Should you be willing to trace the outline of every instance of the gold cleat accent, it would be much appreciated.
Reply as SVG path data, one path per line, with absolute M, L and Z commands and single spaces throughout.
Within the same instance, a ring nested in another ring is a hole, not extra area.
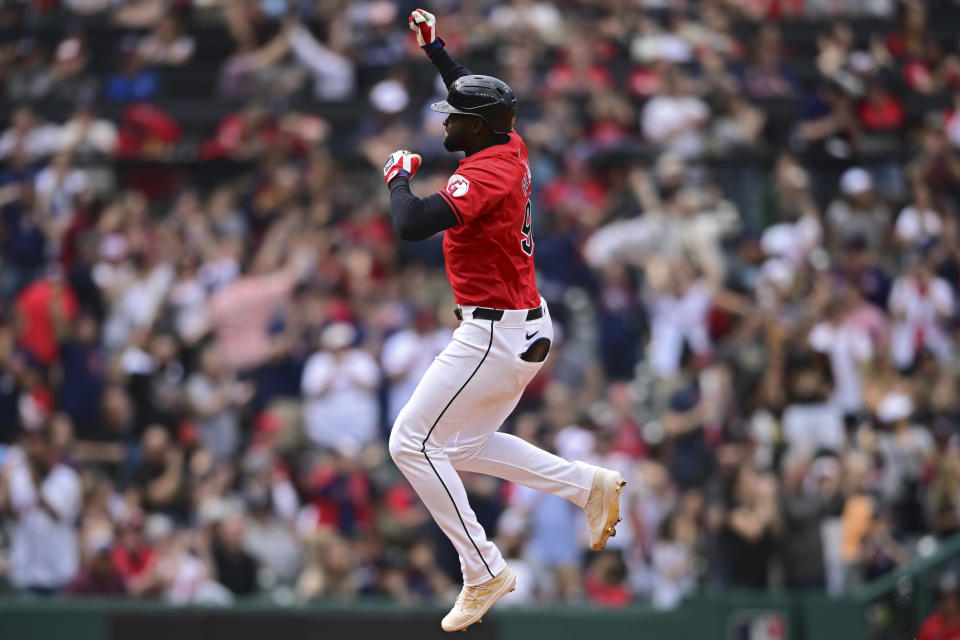
M 441 625 L 444 631 L 465 631 L 473 624 L 482 622 L 483 617 L 496 601 L 509 593 L 514 591 L 516 586 L 516 576 L 512 569 L 507 567 L 494 578 L 483 584 L 470 587 L 464 586 L 453 608 L 443 619 Z
M 619 509 L 619 502 L 622 491 L 626 483 L 621 474 L 615 471 L 602 468 L 598 468 L 594 476 L 592 488 L 586 504 L 584 508 L 587 515 L 590 533 L 590 545 L 593 550 L 601 550 L 605 548 L 607 540 L 616 535 L 616 526 L 621 520 Z

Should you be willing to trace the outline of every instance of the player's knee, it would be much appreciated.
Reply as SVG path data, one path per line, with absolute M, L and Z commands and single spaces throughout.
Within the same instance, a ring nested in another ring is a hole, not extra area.
M 409 429 L 409 422 L 404 419 L 402 412 L 395 422 L 390 434 L 388 445 L 388 449 L 392 459 L 399 465 L 401 463 L 404 456 L 414 452 L 414 448 Z

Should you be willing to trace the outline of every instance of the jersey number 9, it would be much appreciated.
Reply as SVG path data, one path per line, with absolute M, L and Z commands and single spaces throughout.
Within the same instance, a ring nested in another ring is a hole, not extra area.
M 521 230 L 522 239 L 521 240 L 521 248 L 523 252 L 529 256 L 532 256 L 533 252 L 532 221 L 532 215 L 531 202 L 528 198 L 525 208 L 525 213 Z

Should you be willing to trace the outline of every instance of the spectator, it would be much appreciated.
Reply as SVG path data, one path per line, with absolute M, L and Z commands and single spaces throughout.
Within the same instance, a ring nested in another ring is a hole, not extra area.
M 75 471 L 58 460 L 52 445 L 52 434 L 47 427 L 24 434 L 22 452 L 8 460 L 3 469 L 3 481 L 8 502 L 7 507 L 13 520 L 10 562 L 10 581 L 17 589 L 38 594 L 55 594 L 64 589 L 77 572 L 79 564 L 77 542 L 74 529 L 81 505 L 81 490 L 79 478 Z
M 848 160 L 853 154 L 859 134 L 859 127 L 852 100 L 846 89 L 835 81 L 823 83 L 814 94 L 808 97 L 801 108 L 801 115 L 796 127 L 792 145 L 795 150 L 821 162 L 841 160 Z
M 170 66 L 174 67 L 184 65 L 192 58 L 195 47 L 194 39 L 190 36 L 183 33 L 179 18 L 175 13 L 168 13 L 160 18 L 150 34 L 143 38 L 137 45 L 137 53 L 146 65 Z
M 954 574 L 948 574 L 940 579 L 937 590 L 938 599 L 937 608 L 921 625 L 917 635 L 917 640 L 955 640 L 960 637 L 960 594 L 958 590 L 957 579 Z
M 128 593 L 122 576 L 112 563 L 110 551 L 111 541 L 107 538 L 95 538 L 90 541 L 86 552 L 88 556 L 79 572 L 67 586 L 66 593 L 71 596 L 120 596 Z
M 757 148 L 766 122 L 763 112 L 735 94 L 724 94 L 719 97 L 718 104 L 714 110 L 715 116 L 712 126 L 710 140 L 715 152 L 722 155 L 730 153 L 735 150 L 748 150 Z
M 886 247 L 891 221 L 890 214 L 885 204 L 877 199 L 872 176 L 862 168 L 854 167 L 843 173 L 840 180 L 840 189 L 842 197 L 835 199 L 828 207 L 826 211 L 827 232 L 831 250 L 836 251 L 847 241 L 855 237 L 866 238 L 867 245 L 873 252 L 882 253 Z
M 943 224 L 940 216 L 933 208 L 932 192 L 922 181 L 914 184 L 912 202 L 901 210 L 897 218 L 894 231 L 896 239 L 901 245 L 911 248 L 920 249 L 940 236 Z
M 388 413 L 388 423 L 393 424 L 402 407 L 406 404 L 424 373 L 437 355 L 449 341 L 450 331 L 437 326 L 435 314 L 426 308 L 416 312 L 411 328 L 401 330 L 391 335 L 384 343 L 381 356 L 382 367 L 389 384 Z
M 216 530 L 212 553 L 219 582 L 236 595 L 246 595 L 251 594 L 259 590 L 257 579 L 257 561 L 243 549 L 245 522 L 242 515 L 237 514 L 228 516 L 216 525 Z
M 865 581 L 871 581 L 889 573 L 905 562 L 906 556 L 906 550 L 891 536 L 891 526 L 889 514 L 881 512 L 874 514 L 873 520 L 864 539 L 861 558 L 862 576 Z
M 20 433 L 21 426 L 19 416 L 20 411 L 21 379 L 22 364 L 15 352 L 15 342 L 13 329 L 9 326 L 0 325 L 0 445 L 11 445 L 16 441 Z
M 901 103 L 880 81 L 874 80 L 868 85 L 865 99 L 858 105 L 858 116 L 864 131 L 872 133 L 891 133 L 900 130 L 905 121 L 905 113 Z
M 591 602 L 598 606 L 607 608 L 624 607 L 630 603 L 630 594 L 624 583 L 626 575 L 626 568 L 619 556 L 611 552 L 597 555 L 591 562 L 587 570 L 584 582 L 586 593 Z
M 19 345 L 34 362 L 41 366 L 49 366 L 59 357 L 59 343 L 66 338 L 70 323 L 78 312 L 76 297 L 59 269 L 55 269 L 45 278 L 36 280 L 21 292 L 17 298 L 16 305 L 20 329 L 18 339 Z
M 49 165 L 37 174 L 34 186 L 38 219 L 46 227 L 48 235 L 57 247 L 70 227 L 74 224 L 74 217 L 79 207 L 79 201 L 88 192 L 88 184 L 85 172 L 73 166 L 72 158 L 69 153 L 61 152 L 53 156 Z
M 685 596 L 691 595 L 696 586 L 696 570 L 694 560 L 694 549 L 692 543 L 695 538 L 695 532 L 674 514 L 661 523 L 660 532 L 652 550 L 652 565 L 654 572 L 652 590 L 654 607 L 665 609 L 675 608 Z
M 668 410 L 663 416 L 663 427 L 665 438 L 670 450 L 668 466 L 672 477 L 681 488 L 702 487 L 713 470 L 714 461 L 708 449 L 705 420 L 706 416 L 705 405 L 698 389 L 686 388 L 676 391 L 670 398 Z
M 28 160 L 34 161 L 46 156 L 55 149 L 60 131 L 58 126 L 41 122 L 29 107 L 24 106 L 16 109 L 11 116 L 8 128 L 0 136 L 0 159 L 8 159 L 17 151 L 23 152 Z
M 679 69 L 670 68 L 663 75 L 663 91 L 646 103 L 641 116 L 641 127 L 645 138 L 658 149 L 675 152 L 685 157 L 698 157 L 703 151 L 703 128 L 707 121 L 709 111 L 704 102 L 690 93 L 686 86 L 688 80 Z
M 147 593 L 160 596 L 169 603 L 182 605 L 189 603 L 226 605 L 232 603 L 233 597 L 229 590 L 211 578 L 212 562 L 209 557 L 209 551 L 198 535 L 192 541 L 186 533 L 175 532 L 173 524 L 166 516 L 155 514 L 148 518 L 146 527 L 147 539 L 156 550 L 157 560 L 151 573 Z
M 787 70 L 781 59 L 783 46 L 779 30 L 774 25 L 762 25 L 755 38 L 751 60 L 743 71 L 742 84 L 748 96 L 755 99 L 764 99 L 787 98 L 796 94 L 797 82 Z
M 826 556 L 822 534 L 822 526 L 825 518 L 839 510 L 841 470 L 837 460 L 831 457 L 820 457 L 814 461 L 806 457 L 805 453 L 795 454 L 783 464 L 783 476 L 780 500 L 780 508 L 783 519 L 783 534 L 781 545 L 785 585 L 791 589 L 809 589 L 824 590 L 827 584 Z
M 863 329 L 852 322 L 852 309 L 843 299 L 839 298 L 828 303 L 824 320 L 813 327 L 809 336 L 809 343 L 812 349 L 829 357 L 833 384 L 833 392 L 830 401 L 848 415 L 855 415 L 863 405 L 862 372 L 870 363 L 874 356 L 870 335 Z
M 298 23 L 289 28 L 287 36 L 290 48 L 297 60 L 314 75 L 314 95 L 318 100 L 329 101 L 345 100 L 351 97 L 354 91 L 355 80 L 353 67 L 348 58 L 339 53 L 337 49 L 342 49 L 343 44 L 331 43 L 335 48 L 328 47 L 319 42 L 304 25 Z M 337 28 L 331 28 L 330 32 L 333 37 L 340 32 Z
M 146 61 L 138 49 L 135 39 L 131 37 L 124 39 L 121 43 L 118 55 L 119 59 L 119 70 L 108 78 L 105 90 L 105 97 L 112 102 L 131 102 L 151 99 L 156 96 L 159 89 L 159 78 L 155 72 L 145 68 Z
M 191 411 L 196 419 L 201 442 L 220 460 L 225 460 L 234 455 L 240 446 L 241 426 L 235 409 L 251 401 L 254 390 L 250 385 L 239 381 L 227 371 L 216 347 L 210 346 L 202 351 L 199 370 L 187 382 L 187 400 Z
M 105 385 L 106 367 L 106 354 L 98 344 L 99 326 L 95 319 L 89 315 L 83 314 L 78 320 L 72 331 L 73 335 L 72 340 L 65 345 L 61 356 L 64 380 L 61 390 L 61 406 L 70 416 L 80 432 L 89 433 L 94 429 L 93 423 L 99 418 L 102 394 Z
M 246 524 L 244 536 L 244 548 L 256 561 L 258 565 L 270 571 L 272 580 L 280 584 L 289 585 L 293 584 L 302 567 L 302 559 L 298 542 L 289 525 L 278 519 L 275 514 L 270 493 L 258 491 L 249 493 L 247 501 L 250 517 Z
M 90 58 L 85 41 L 79 34 L 72 34 L 60 42 L 56 47 L 49 73 L 49 87 L 44 91 L 45 97 L 62 100 L 90 99 L 96 95 L 99 83 L 95 77 L 90 71 Z
M 647 305 L 651 320 L 649 357 L 652 370 L 658 377 L 670 377 L 680 369 L 685 349 L 689 349 L 693 357 L 701 359 L 708 357 L 712 351 L 707 325 L 707 314 L 711 301 L 711 294 L 704 282 L 698 281 L 694 266 L 688 262 L 678 262 L 661 275 L 662 283 L 651 282 L 653 288 L 648 297 Z
M 938 458 L 934 466 L 933 473 L 926 499 L 926 510 L 931 529 L 940 537 L 946 537 L 960 531 L 960 465 L 955 452 L 941 449 L 934 455 Z M 952 430 L 952 424 L 948 427 Z
M 122 524 L 118 540 L 114 544 L 110 552 L 113 568 L 125 583 L 130 594 L 136 596 L 143 594 L 147 589 L 155 567 L 156 555 L 154 548 L 147 540 L 145 535 L 146 517 L 140 512 L 135 512 Z
M 907 173 L 911 180 L 924 182 L 931 188 L 935 202 L 955 192 L 960 184 L 960 158 L 950 144 L 945 131 L 942 115 L 937 113 L 930 113 L 925 119 L 921 134 L 921 145 L 917 155 L 907 167 Z
M 171 443 L 166 430 L 159 426 L 154 425 L 146 429 L 142 438 L 142 450 L 143 462 L 133 473 L 130 479 L 130 487 L 136 502 L 148 513 L 160 512 L 175 517 L 184 517 L 189 507 L 189 488 L 187 481 L 185 468 L 187 461 L 182 450 Z
M 721 551 L 726 562 L 725 585 L 736 588 L 765 589 L 769 584 L 769 565 L 774 553 L 777 534 L 778 509 L 776 501 L 776 482 L 768 476 L 761 476 L 747 464 L 739 466 L 731 480 L 720 537 Z
M 60 132 L 60 150 L 84 158 L 108 157 L 112 155 L 117 141 L 117 128 L 114 123 L 104 117 L 99 117 L 92 102 L 78 102 L 71 118 L 65 123 Z
M 885 465 L 880 487 L 890 508 L 881 520 L 894 517 L 897 530 L 906 533 L 922 531 L 924 517 L 920 494 L 922 476 L 930 463 L 934 450 L 934 443 L 929 431 L 913 422 L 914 404 L 910 396 L 900 392 L 892 392 L 884 396 L 877 407 L 877 418 L 888 429 L 878 435 L 877 450 Z M 886 522 L 877 522 L 878 545 L 886 540 L 888 534 Z
M 289 41 L 286 32 L 280 31 L 270 40 L 261 46 L 257 41 L 257 37 L 252 28 L 246 26 L 233 30 L 232 34 L 236 41 L 236 51 L 224 61 L 217 84 L 219 96 L 228 99 L 242 99 L 271 93 L 273 89 L 284 88 L 284 95 L 290 91 L 290 85 L 296 83 L 285 77 L 279 63 L 286 57 L 289 51 Z M 285 80 L 288 86 L 282 87 Z
M 335 323 L 324 329 L 320 342 L 323 350 L 310 357 L 305 366 L 302 382 L 302 391 L 307 400 L 305 408 L 305 426 L 307 434 L 315 444 L 332 449 L 358 450 L 373 442 L 377 435 L 378 409 L 374 391 L 380 373 L 375 361 L 367 351 L 353 346 L 357 338 L 357 332 L 350 324 Z
M 920 349 L 927 349 L 940 359 L 947 357 L 946 321 L 954 312 L 954 294 L 948 283 L 935 275 L 925 259 L 914 256 L 908 271 L 894 281 L 889 301 L 889 308 L 893 321 L 891 340 L 891 356 L 895 365 L 902 370 L 906 370 L 914 364 Z

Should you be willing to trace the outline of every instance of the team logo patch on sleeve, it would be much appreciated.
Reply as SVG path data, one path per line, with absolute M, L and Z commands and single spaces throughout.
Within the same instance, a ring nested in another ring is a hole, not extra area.
M 454 197 L 460 197 L 466 194 L 469 188 L 469 180 L 461 175 L 455 174 L 449 178 L 446 188 L 448 194 Z

